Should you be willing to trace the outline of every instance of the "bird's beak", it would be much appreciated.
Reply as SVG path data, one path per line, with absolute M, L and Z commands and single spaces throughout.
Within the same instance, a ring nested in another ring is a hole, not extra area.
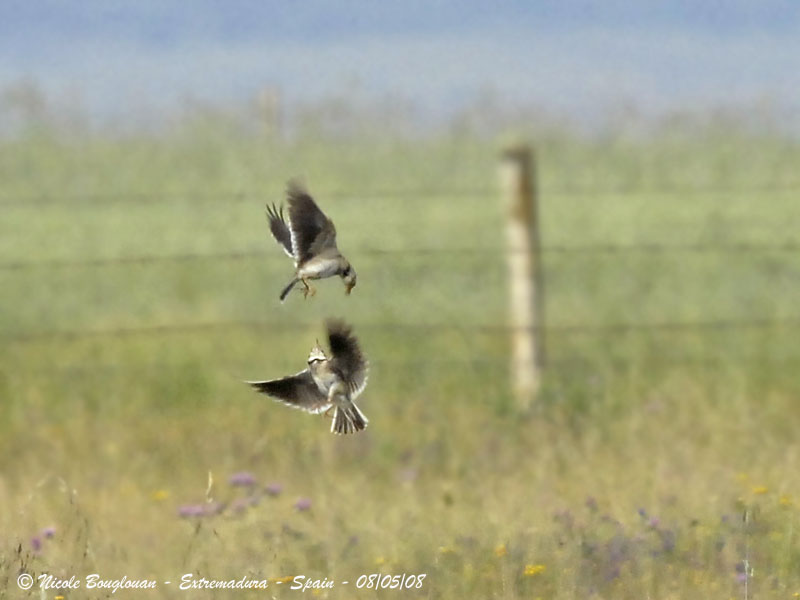
M 346 295 L 350 295 L 352 288 L 355 287 L 355 283 L 347 283 L 346 286 Z

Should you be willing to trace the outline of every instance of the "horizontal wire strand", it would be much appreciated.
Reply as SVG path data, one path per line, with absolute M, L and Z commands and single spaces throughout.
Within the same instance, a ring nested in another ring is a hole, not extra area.
M 417 331 L 421 333 L 429 333 L 435 331 L 472 332 L 486 334 L 506 334 L 515 331 L 541 331 L 547 334 L 618 334 L 639 331 L 685 331 L 793 328 L 800 327 L 800 317 L 781 319 L 756 319 L 646 323 L 576 324 L 553 325 L 526 328 L 497 324 L 484 324 L 468 325 L 445 323 L 414 324 L 410 323 L 375 323 L 359 324 L 359 328 L 398 331 Z M 199 323 L 165 324 L 121 327 L 91 330 L 54 330 L 24 333 L 0 334 L 0 340 L 7 343 L 29 343 L 45 341 L 66 341 L 102 337 L 157 336 L 218 330 L 247 328 L 286 331 L 318 327 L 317 323 L 291 322 L 273 322 L 238 320 Z
M 46 268 L 51 269 L 83 267 L 106 267 L 155 264 L 172 262 L 177 263 L 212 261 L 236 261 L 256 259 L 275 260 L 286 260 L 282 254 L 265 250 L 243 250 L 217 253 L 189 253 L 157 255 L 148 255 L 79 259 L 51 259 L 31 261 L 26 260 L 0 262 L 0 270 L 20 270 Z M 752 252 L 772 252 L 791 253 L 800 252 L 800 242 L 788 242 L 771 243 L 737 243 L 717 244 L 713 243 L 675 244 L 648 243 L 638 244 L 545 245 L 538 250 L 542 253 L 563 254 L 616 254 L 631 253 L 654 254 L 689 253 L 724 253 L 736 254 Z M 502 254 L 526 252 L 526 250 L 487 246 L 483 247 L 470 247 L 390 248 L 383 249 L 367 247 L 353 250 L 352 255 L 384 256 L 397 255 L 484 254 Z
M 93 205 L 119 203 L 132 203 L 149 204 L 164 201 L 208 201 L 219 200 L 235 202 L 253 201 L 264 202 L 269 199 L 266 194 L 228 190 L 216 192 L 137 192 L 70 194 L 59 194 L 17 195 L 0 196 L 0 206 L 32 207 L 62 203 L 66 205 L 83 204 Z M 800 189 L 800 181 L 774 184 L 752 185 L 739 187 L 706 185 L 667 185 L 647 187 L 553 187 L 545 186 L 540 188 L 540 193 L 563 197 L 590 198 L 597 196 L 630 196 L 642 194 L 654 194 L 666 196 L 681 196 L 701 194 L 740 194 L 793 192 Z M 499 190 L 491 187 L 464 188 L 381 189 L 350 192 L 343 190 L 320 191 L 318 196 L 338 200 L 376 200 L 395 201 L 399 199 L 424 199 L 434 197 L 486 198 L 499 196 Z

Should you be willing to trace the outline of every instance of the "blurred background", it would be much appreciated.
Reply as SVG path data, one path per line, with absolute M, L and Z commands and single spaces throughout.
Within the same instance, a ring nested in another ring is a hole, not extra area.
M 0 449 L 0 586 L 16 598 L 18 573 L 176 581 L 185 573 L 217 579 L 271 579 L 273 597 L 292 596 L 285 582 L 295 575 L 351 582 L 315 595 L 334 598 L 398 593 L 354 588 L 360 574 L 428 574 L 416 597 L 576 598 L 787 597 L 800 593 L 798 395 L 800 261 L 800 8 L 790 1 L 627 2 L 330 2 L 42 2 L 0 6 Z M 547 357 L 540 391 L 530 410 L 520 411 L 512 393 L 505 203 L 498 178 L 501 151 L 509 144 L 529 143 L 535 154 L 544 317 L 537 331 Z M 334 437 L 325 419 L 287 410 L 241 383 L 299 372 L 328 315 L 351 321 L 371 362 L 370 382 L 359 404 L 371 422 L 363 435 Z M 282 306 L 277 295 L 292 275 L 292 265 L 269 234 L 263 205 L 282 200 L 287 179 L 299 175 L 338 228 L 339 246 L 359 273 L 358 285 L 347 298 L 338 279 L 322 281 L 313 300 L 293 293 Z M 179 592 L 159 583 L 158 597 Z

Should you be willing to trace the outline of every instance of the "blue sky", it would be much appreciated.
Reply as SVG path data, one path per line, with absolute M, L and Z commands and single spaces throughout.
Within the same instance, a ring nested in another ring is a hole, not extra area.
M 465 0 L 387 2 L 346 0 L 293 2 L 196 0 L 191 2 L 117 1 L 4 0 L 0 6 L 0 88 L 24 80 L 35 81 L 50 96 L 64 102 L 74 101 L 94 115 L 123 115 L 135 110 L 168 111 L 188 97 L 207 103 L 243 102 L 265 85 L 279 86 L 287 102 L 308 101 L 353 90 L 368 98 L 401 97 L 424 110 L 442 114 L 470 102 L 479 93 L 489 90 L 504 104 L 540 106 L 567 116 L 596 115 L 625 103 L 650 113 L 765 103 L 800 111 L 800 3 L 788 0 L 744 1 L 537 1 L 481 2 Z

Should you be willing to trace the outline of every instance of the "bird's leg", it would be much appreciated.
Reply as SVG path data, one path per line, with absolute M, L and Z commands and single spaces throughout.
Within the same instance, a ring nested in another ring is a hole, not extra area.
M 316 293 L 316 289 L 310 284 L 306 278 L 302 278 L 301 280 L 304 286 L 305 286 L 304 293 L 304 298 L 306 298 L 309 294 L 313 297 Z
M 335 408 L 335 405 L 331 405 L 323 414 L 323 418 L 327 417 L 332 418 L 333 418 L 330 414 L 332 410 L 336 409 Z
M 342 386 L 339 384 L 333 384 L 328 391 L 327 401 L 330 405 L 328 409 L 325 411 L 324 416 L 329 416 L 330 412 L 335 410 L 337 406 L 336 397 L 337 393 L 341 393 L 339 389 Z M 330 417 L 333 418 L 333 416 Z

